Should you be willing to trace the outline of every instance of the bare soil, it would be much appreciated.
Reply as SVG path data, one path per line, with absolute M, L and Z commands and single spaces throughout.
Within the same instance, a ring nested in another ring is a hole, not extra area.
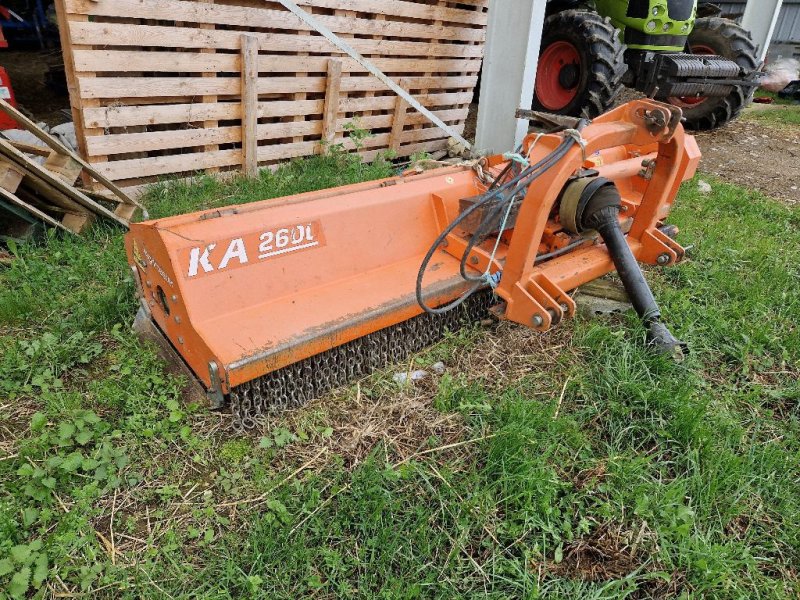
M 47 87 L 45 83 L 45 77 L 51 66 L 61 65 L 63 61 L 60 50 L 31 51 L 13 50 L 0 50 L 0 65 L 8 71 L 18 104 L 38 122 L 44 122 L 51 126 L 59 125 L 72 119 L 68 115 L 70 104 L 68 95 L 59 93 Z
M 749 120 L 746 116 L 716 131 L 699 133 L 697 139 L 703 153 L 701 171 L 711 173 L 733 183 L 759 191 L 774 198 L 793 204 L 800 204 L 800 127 L 779 127 Z

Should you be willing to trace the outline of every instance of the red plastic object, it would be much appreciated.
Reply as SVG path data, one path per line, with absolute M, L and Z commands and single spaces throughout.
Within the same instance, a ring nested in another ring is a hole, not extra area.
M 0 97 L 9 102 L 12 106 L 16 107 L 17 106 L 10 78 L 5 68 L 0 67 Z M 0 130 L 14 129 L 18 129 L 19 125 L 11 118 L 3 113 L 0 113 Z

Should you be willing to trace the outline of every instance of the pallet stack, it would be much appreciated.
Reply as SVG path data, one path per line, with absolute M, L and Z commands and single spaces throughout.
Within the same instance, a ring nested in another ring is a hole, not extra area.
M 287 159 L 323 152 L 328 143 L 354 149 L 344 127 L 350 122 L 373 133 L 360 150 L 368 160 L 389 147 L 399 156 L 445 148 L 448 135 L 406 105 L 356 61 L 340 53 L 330 42 L 278 3 L 258 0 L 57 0 L 57 6 L 76 129 L 82 154 L 104 175 L 128 190 L 167 177 L 241 169 L 250 172 Z M 489 0 L 302 0 L 299 5 L 379 67 L 457 131 L 462 132 L 481 65 Z
M 84 232 L 98 215 L 127 227 L 139 205 L 77 155 L 43 130 L 4 100 L 0 99 L 0 112 L 37 138 L 42 144 L 30 144 L 12 140 L 0 133 L 0 237 L 23 239 L 35 234 L 44 224 L 77 234 Z M 83 183 L 96 183 L 99 188 L 105 188 L 103 192 L 82 189 L 76 184 L 80 178 Z

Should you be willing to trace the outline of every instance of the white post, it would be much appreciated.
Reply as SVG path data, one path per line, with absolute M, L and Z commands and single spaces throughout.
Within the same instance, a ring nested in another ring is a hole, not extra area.
M 751 32 L 754 42 L 759 46 L 759 56 L 760 60 L 764 60 L 768 51 L 777 23 L 781 11 L 783 0 L 748 0 L 742 23 L 743 27 Z
M 489 0 L 489 19 L 481 88 L 475 148 L 480 151 L 488 150 L 496 152 L 512 151 L 521 143 L 528 130 L 528 122 L 514 118 L 517 108 L 531 109 L 547 0 Z

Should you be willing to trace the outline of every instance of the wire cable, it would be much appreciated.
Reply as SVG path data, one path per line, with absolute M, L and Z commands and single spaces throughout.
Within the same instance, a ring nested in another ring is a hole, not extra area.
M 468 273 L 466 262 L 474 247 L 484 241 L 492 224 L 505 208 L 506 214 L 502 226 L 504 228 L 513 206 L 514 201 L 522 191 L 526 192 L 532 183 L 564 157 L 575 144 L 584 145 L 579 142 L 580 132 L 590 121 L 582 119 L 574 130 L 578 135 L 568 134 L 559 146 L 547 156 L 535 164 L 523 169 L 508 181 L 500 185 L 503 178 L 513 171 L 515 161 L 510 161 L 479 200 L 463 212 L 439 234 L 427 253 L 421 264 L 416 283 L 416 298 L 419 305 L 428 314 L 441 315 L 457 308 L 478 291 L 491 283 L 491 276 L 488 271 L 477 277 Z M 446 241 L 447 237 L 470 216 L 492 200 L 498 197 L 502 198 L 482 220 L 461 259 L 460 272 L 463 280 L 475 283 L 458 298 L 449 304 L 439 307 L 431 307 L 425 301 L 423 291 L 423 281 L 432 257 Z M 492 256 L 491 264 L 497 251 L 503 231 L 500 231 Z M 483 239 L 478 236 L 479 232 Z

